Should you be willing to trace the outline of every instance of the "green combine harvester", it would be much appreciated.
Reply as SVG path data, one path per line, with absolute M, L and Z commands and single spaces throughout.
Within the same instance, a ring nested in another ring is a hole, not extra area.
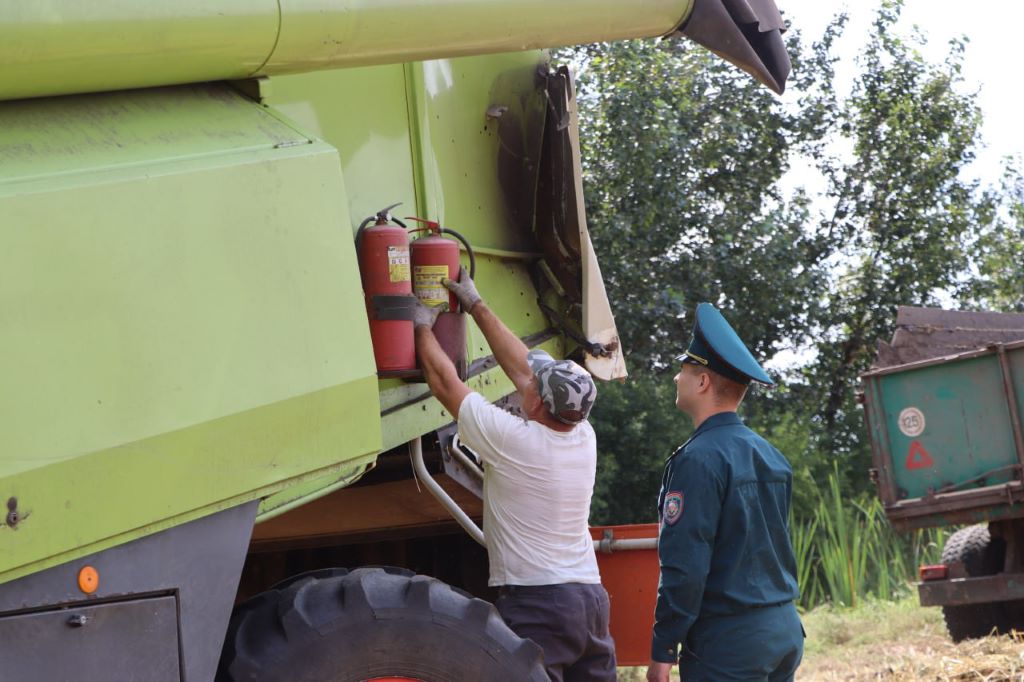
M 781 93 L 789 68 L 773 0 L 563 0 L 426 0 L 422 2 L 277 0 L 15 1 L 0 8 L 0 475 L 0 674 L 2 680 L 544 680 L 537 647 L 512 635 L 487 601 L 486 556 L 478 530 L 480 473 L 414 369 L 381 371 L 370 327 L 388 319 L 361 279 L 355 234 L 365 220 L 387 226 L 409 215 L 429 219 L 462 235 L 473 251 L 477 281 L 494 309 L 529 346 L 579 358 L 602 380 L 625 376 L 622 353 L 585 222 L 573 84 L 569 69 L 550 64 L 545 47 L 651 36 L 688 35 Z M 496 402 L 514 392 L 471 324 L 455 343 L 469 385 Z M 392 280 L 409 267 L 399 248 L 389 261 Z M 605 550 L 630 549 L 631 542 L 603 534 Z M 647 654 L 619 651 L 622 662 Z

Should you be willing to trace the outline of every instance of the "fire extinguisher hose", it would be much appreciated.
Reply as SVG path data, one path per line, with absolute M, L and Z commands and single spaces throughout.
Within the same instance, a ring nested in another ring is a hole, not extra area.
M 476 262 L 474 252 L 467 239 L 458 232 L 449 228 L 444 228 L 440 228 L 440 232 L 451 235 L 461 242 L 465 248 L 469 257 L 470 265 L 469 274 L 471 279 L 476 277 Z

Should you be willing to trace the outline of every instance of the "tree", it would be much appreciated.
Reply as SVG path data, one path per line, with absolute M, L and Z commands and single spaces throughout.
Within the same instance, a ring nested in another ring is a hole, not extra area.
M 657 519 L 656 499 L 665 459 L 685 440 L 692 428 L 688 419 L 673 409 L 675 388 L 671 381 L 672 373 L 667 371 L 661 374 L 640 372 L 633 375 L 627 384 L 601 385 L 591 418 L 598 438 L 600 460 L 591 515 L 594 524 L 651 522 Z
M 651 40 L 576 48 L 561 55 L 580 66 L 579 96 L 588 220 L 633 377 L 627 385 L 603 387 L 593 415 L 603 459 L 595 506 L 595 522 L 650 520 L 663 461 L 688 433 L 690 425 L 673 409 L 673 357 L 686 347 L 696 303 L 706 300 L 719 304 L 756 355 L 767 360 L 784 348 L 811 348 L 782 378 L 782 388 L 749 396 L 743 411 L 750 424 L 784 447 L 797 475 L 796 509 L 810 514 L 816 481 L 825 481 L 835 459 L 850 493 L 867 488 L 868 451 L 854 394 L 858 374 L 869 366 L 876 338 L 889 336 L 897 304 L 936 304 L 940 293 L 951 295 L 965 288 L 962 275 L 972 267 L 969 245 L 988 255 L 981 268 L 994 284 L 977 295 L 1011 291 L 1020 273 L 1011 257 L 1000 259 L 1010 233 L 992 231 L 984 241 L 973 237 L 993 218 L 993 197 L 962 178 L 961 171 L 973 157 L 980 120 L 973 93 L 961 92 L 962 41 L 954 41 L 944 62 L 929 63 L 895 31 L 902 3 L 885 1 L 876 16 L 850 97 L 836 95 L 834 44 L 847 25 L 841 15 L 808 50 L 795 34 L 788 39 L 795 68 L 787 101 L 776 98 L 741 73 L 683 42 Z M 817 167 L 828 183 L 823 197 L 784 188 L 794 164 Z
M 827 280 L 821 265 L 828 252 L 820 237 L 807 229 L 809 201 L 802 192 L 786 198 L 778 185 L 795 151 L 816 135 L 822 117 L 792 114 L 773 96 L 743 74 L 698 49 L 681 42 L 651 40 L 579 48 L 562 54 L 582 67 L 579 86 L 585 185 L 588 199 L 588 220 L 633 377 L 626 385 L 603 386 L 593 416 L 603 457 L 594 508 L 594 522 L 653 520 L 654 500 L 664 460 L 692 428 L 674 408 L 674 359 L 688 344 L 694 306 L 705 299 L 744 315 L 731 315 L 740 334 L 761 354 L 770 356 L 780 347 L 800 337 L 819 313 L 817 293 Z M 754 396 L 748 415 L 773 399 Z M 816 61 L 808 68 L 821 69 L 826 63 Z
M 818 397 L 819 451 L 844 462 L 842 469 L 865 486 L 869 456 L 861 415 L 853 399 L 857 376 L 872 363 L 875 340 L 891 336 L 897 305 L 939 305 L 941 294 L 955 294 L 961 273 L 969 270 L 968 246 L 973 235 L 992 218 L 992 199 L 973 181 L 964 180 L 962 170 L 974 157 L 981 120 L 974 93 L 962 92 L 961 66 L 965 43 L 951 40 L 948 58 L 936 65 L 925 60 L 912 42 L 902 39 L 895 30 L 903 2 L 885 1 L 876 16 L 851 97 L 840 105 L 836 118 L 838 137 L 853 149 L 847 159 L 820 154 L 816 157 L 829 183 L 826 195 L 832 210 L 820 228 L 835 240 L 836 275 L 822 298 L 824 315 L 815 363 L 805 371 L 809 385 L 824 387 Z
M 1004 312 L 1024 312 L 1024 233 L 1024 179 L 1018 166 L 1008 162 L 1002 184 L 999 210 L 990 228 L 980 234 L 974 246 L 974 253 L 978 269 L 977 275 L 964 283 L 964 298 L 975 307 Z
M 771 354 L 776 345 L 801 334 L 800 318 L 816 301 L 805 294 L 823 284 L 823 273 L 815 267 L 823 254 L 819 239 L 806 232 L 807 197 L 784 200 L 777 184 L 788 168 L 792 148 L 803 140 L 807 127 L 800 116 L 789 114 L 775 97 L 732 67 L 683 42 L 650 40 L 584 47 L 569 53 L 583 67 L 579 81 L 584 173 L 591 233 L 603 262 L 603 272 L 632 368 L 665 368 L 685 344 L 696 304 L 705 299 L 734 310 L 751 311 L 737 324 L 757 352 Z

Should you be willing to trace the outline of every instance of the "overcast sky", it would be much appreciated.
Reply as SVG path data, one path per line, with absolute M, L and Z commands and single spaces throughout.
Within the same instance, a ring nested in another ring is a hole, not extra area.
M 935 62 L 945 57 L 949 39 L 964 34 L 969 40 L 965 53 L 963 74 L 966 88 L 979 90 L 978 103 L 984 115 L 982 133 L 984 145 L 970 171 L 984 180 L 995 183 L 1001 175 L 1001 158 L 1009 153 L 1024 156 L 1024 83 L 1022 51 L 1024 47 L 1024 4 L 1018 0 L 978 0 L 971 2 L 948 0 L 906 0 L 899 30 L 902 35 L 909 35 L 915 23 L 929 37 L 925 56 Z M 853 61 L 864 40 L 880 0 L 864 0 L 849 3 L 836 0 L 776 0 L 778 7 L 807 40 L 817 40 L 830 19 L 844 8 L 850 16 L 845 39 L 839 46 L 842 59 L 852 69 L 846 72 L 841 66 L 836 74 L 840 77 L 853 78 Z

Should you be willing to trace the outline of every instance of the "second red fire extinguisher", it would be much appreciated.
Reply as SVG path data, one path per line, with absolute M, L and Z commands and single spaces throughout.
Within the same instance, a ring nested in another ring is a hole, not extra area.
M 460 257 L 459 243 L 442 235 L 451 235 L 465 247 L 470 263 L 470 277 L 475 276 L 475 256 L 469 243 L 459 232 L 443 227 L 437 222 L 414 217 L 407 218 L 422 223 L 425 227 L 415 231 L 425 231 L 425 235 L 413 240 L 410 247 L 413 294 L 425 304 L 433 306 L 447 303 L 449 312 L 443 313 L 439 316 L 433 330 L 442 348 L 454 363 L 460 378 L 466 379 L 468 368 L 465 342 L 466 336 L 466 321 L 458 307 L 458 298 L 441 283 L 442 278 L 459 279 Z
M 425 227 L 411 232 L 426 231 L 426 235 L 413 240 L 410 249 L 413 293 L 426 305 L 438 305 L 448 302 L 450 311 L 456 311 L 458 303 L 456 296 L 445 288 L 441 282 L 442 278 L 458 279 L 460 264 L 459 260 L 460 250 L 457 242 L 441 235 L 446 234 L 451 235 L 465 246 L 470 262 L 470 277 L 475 276 L 475 256 L 467 240 L 459 233 L 454 230 L 441 227 L 439 223 L 415 217 L 406 218 L 422 223 Z

